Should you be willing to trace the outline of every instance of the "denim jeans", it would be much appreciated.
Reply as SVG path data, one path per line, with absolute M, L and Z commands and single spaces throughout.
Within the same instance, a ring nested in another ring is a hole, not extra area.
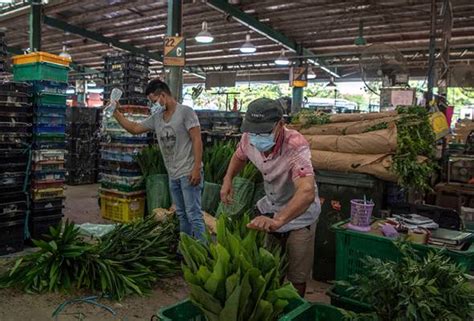
M 190 185 L 188 175 L 177 179 L 170 179 L 170 187 L 172 199 L 176 206 L 176 211 L 180 225 L 180 231 L 185 233 L 197 239 L 204 240 L 205 230 L 205 224 L 201 207 L 201 195 L 203 187 L 203 173 L 201 173 L 201 183 L 196 186 Z

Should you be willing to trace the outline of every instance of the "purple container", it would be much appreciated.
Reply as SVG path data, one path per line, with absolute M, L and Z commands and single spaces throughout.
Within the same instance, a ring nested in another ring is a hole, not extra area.
M 368 202 L 361 199 L 355 199 L 351 201 L 351 222 L 346 226 L 350 229 L 362 232 L 366 232 L 370 231 L 371 219 L 373 209 L 375 204 L 372 202 Z

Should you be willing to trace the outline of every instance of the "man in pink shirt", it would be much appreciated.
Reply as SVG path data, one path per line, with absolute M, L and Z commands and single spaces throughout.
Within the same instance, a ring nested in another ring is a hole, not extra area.
M 228 203 L 232 202 L 232 180 L 243 168 L 249 160 L 257 167 L 262 174 L 264 179 L 265 196 L 255 204 L 257 215 L 247 227 L 265 231 L 269 233 L 269 241 L 273 243 L 278 242 L 287 251 L 289 264 L 286 277 L 295 287 L 303 298 L 306 288 L 306 283 L 310 277 L 314 254 L 314 242 L 316 226 L 320 211 L 320 206 L 311 159 L 309 144 L 301 134 L 296 131 L 288 129 L 284 126 L 283 112 L 279 103 L 271 99 L 261 98 L 250 103 L 242 126 L 243 135 L 229 165 L 221 191 L 221 198 L 223 202 Z

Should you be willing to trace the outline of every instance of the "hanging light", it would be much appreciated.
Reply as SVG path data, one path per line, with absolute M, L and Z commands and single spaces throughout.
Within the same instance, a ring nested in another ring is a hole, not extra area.
M 62 50 L 62 52 L 58 55 L 61 57 L 72 60 L 72 57 L 71 56 L 67 51 L 66 45 L 63 45 Z
M 337 89 L 337 86 L 335 82 L 334 83 L 334 79 L 332 76 L 330 80 L 328 83 L 325 87 L 326 88 L 332 90 Z
M 313 70 L 311 66 L 308 66 L 307 78 L 310 79 L 315 79 L 316 77 L 316 75 Z
M 244 44 L 240 47 L 240 51 L 243 53 L 252 53 L 256 52 L 257 48 L 250 42 L 251 38 L 249 32 L 246 36 L 246 40 Z
M 281 49 L 281 52 L 279 57 L 275 60 L 275 64 L 278 65 L 289 65 L 290 61 L 288 59 L 285 55 L 285 53 L 284 49 Z
M 195 36 L 195 40 L 199 43 L 209 43 L 213 42 L 214 38 L 210 32 L 209 33 L 207 23 L 208 22 L 204 21 L 202 23 L 202 30 Z

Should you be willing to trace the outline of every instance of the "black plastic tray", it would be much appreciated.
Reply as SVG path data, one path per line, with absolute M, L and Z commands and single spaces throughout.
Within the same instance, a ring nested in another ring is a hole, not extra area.
M 52 226 L 56 227 L 60 222 L 62 218 L 63 214 L 57 214 L 59 215 L 46 216 L 32 217 L 29 224 L 30 230 L 30 234 L 32 239 L 44 239 L 45 234 L 49 234 L 49 227 Z
M 0 82 L 0 92 L 15 92 L 27 94 L 30 94 L 32 90 L 32 86 L 29 84 L 25 82 L 14 82 L 10 81 L 8 82 Z
M 17 122 L 26 123 L 31 123 L 33 119 L 32 115 L 31 113 L 23 112 L 5 112 L 0 109 L 0 123 L 3 122 L 10 122 L 19 123 Z
M 37 211 L 46 210 L 50 208 L 56 208 L 63 207 L 64 200 L 65 198 L 63 197 L 59 197 L 61 198 L 56 198 L 40 200 L 35 201 L 31 202 L 31 209 Z
M 24 230 L 25 224 L 24 219 L 20 219 L 22 220 L 18 220 L 0 223 L 0 255 L 18 252 L 24 250 Z

